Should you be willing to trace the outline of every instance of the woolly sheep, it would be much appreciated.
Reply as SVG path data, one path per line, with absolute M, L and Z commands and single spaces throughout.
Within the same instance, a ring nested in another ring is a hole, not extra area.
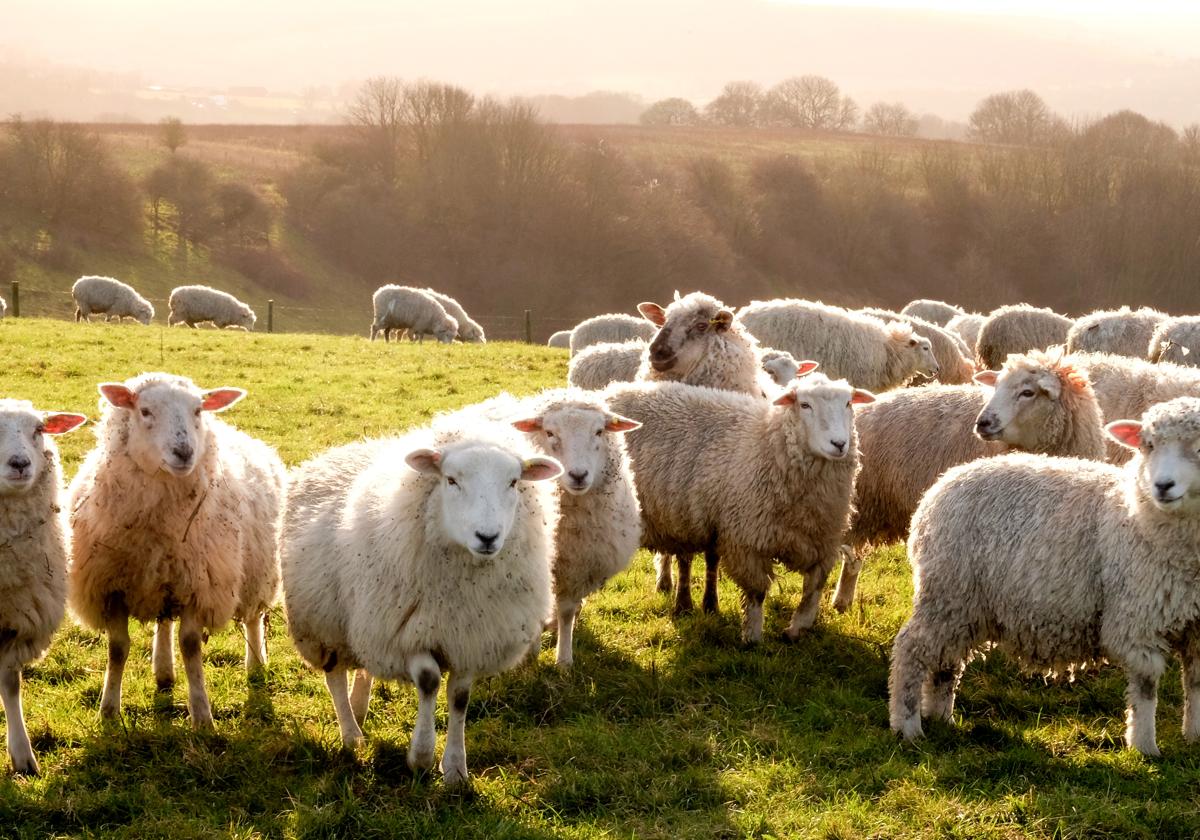
M 817 360 L 827 376 L 846 379 L 858 387 L 873 391 L 883 391 L 904 385 L 917 374 L 938 376 L 939 368 L 928 339 L 914 332 L 910 324 L 898 322 L 885 323 L 876 318 L 814 302 L 792 299 L 756 301 L 739 311 L 738 320 L 762 343 L 789 351 L 794 357 Z
M 1116 310 L 1098 310 L 1076 320 L 1068 331 L 1066 345 L 1068 352 L 1102 352 L 1141 358 L 1146 357 L 1148 346 L 1157 326 L 1168 317 L 1165 313 L 1146 308 L 1131 311 L 1127 306 Z
M 7 309 L 7 303 L 3 297 L 0 297 L 0 318 L 6 317 Z
M 147 326 L 155 315 L 154 307 L 130 286 L 113 278 L 100 276 L 85 276 L 78 279 L 72 287 L 72 296 L 76 304 L 75 321 L 90 320 L 91 314 L 105 314 L 108 321 L 115 317 L 118 321 L 125 317 L 130 317 Z
M 425 288 L 424 291 L 436 300 L 441 303 L 447 314 L 457 321 L 457 338 L 463 342 L 486 343 L 486 337 L 482 326 L 477 322 L 471 319 L 459 302 L 453 298 L 430 288 Z
M 937 381 L 947 384 L 969 384 L 976 371 L 973 361 L 973 352 L 957 334 L 915 316 L 891 312 L 887 310 L 868 308 L 859 311 L 866 315 L 877 318 L 883 322 L 900 321 L 909 324 L 915 333 L 929 340 L 932 353 L 938 365 Z M 932 380 L 926 377 L 918 377 L 909 384 L 924 384 Z
M 386 342 L 390 340 L 389 331 L 393 329 L 409 330 L 418 335 L 422 342 L 425 333 L 433 334 L 441 343 L 451 343 L 458 334 L 458 321 L 448 314 L 440 302 L 423 290 L 414 288 L 388 284 L 378 288 L 372 297 L 374 317 L 370 332 L 370 340 L 374 340 L 378 333 L 382 331 Z
M 217 328 L 235 327 L 250 331 L 255 327 L 256 316 L 251 308 L 231 294 L 203 285 L 188 285 L 174 288 L 169 298 L 168 326 L 172 326 L 181 323 L 193 328 L 199 323 L 210 322 Z
M 650 341 L 656 333 L 655 326 L 640 318 L 624 314 L 615 313 L 591 317 L 579 323 L 570 333 L 569 345 L 572 356 L 589 346 L 599 343 L 618 343 L 636 339 Z
M 569 329 L 555 332 L 551 335 L 547 342 L 547 346 L 556 348 L 569 349 L 571 332 Z
M 872 395 L 817 373 L 792 383 L 773 403 L 755 396 L 665 382 L 614 385 L 605 393 L 611 409 L 644 425 L 626 436 L 643 513 L 643 546 L 676 554 L 716 549 L 725 570 L 744 592 L 743 638 L 751 643 L 762 639 L 763 601 L 774 575 L 775 559 L 805 576 L 804 593 L 785 635 L 792 640 L 815 621 L 822 590 L 849 520 L 854 479 L 858 466 L 852 404 L 872 401 Z
M 1073 321 L 1049 309 L 1032 307 L 1026 303 L 998 308 L 990 313 L 981 326 L 975 350 L 976 359 L 982 368 L 997 369 L 1004 365 L 1008 355 L 1015 353 L 1026 353 L 1032 350 L 1045 350 L 1055 345 L 1064 344 Z
M 417 720 L 407 758 L 413 769 L 432 767 L 435 743 L 434 714 L 442 672 L 447 670 L 448 732 L 441 767 L 447 784 L 466 782 L 465 715 L 473 680 L 517 665 L 540 634 L 551 607 L 549 564 L 558 509 L 553 487 L 543 480 L 558 477 L 561 466 L 550 457 L 527 457 L 529 447 L 523 436 L 508 425 L 451 415 L 428 427 L 394 438 L 364 441 L 329 450 L 295 469 L 283 524 L 281 556 L 289 633 L 305 662 L 324 671 L 345 746 L 360 745 L 373 677 L 413 682 L 419 691 Z M 352 698 L 347 692 L 347 671 L 357 669 Z
M 172 621 L 179 618 L 179 642 L 188 682 L 188 704 L 193 726 L 212 726 L 212 713 L 205 687 L 201 654 L 205 634 L 235 619 L 246 626 L 246 671 L 254 675 L 266 665 L 263 615 L 276 599 L 279 577 L 277 554 L 278 518 L 284 494 L 284 467 L 273 449 L 213 416 L 238 402 L 246 393 L 234 387 L 202 391 L 188 378 L 150 372 L 121 383 L 100 384 L 102 416 L 96 430 L 98 445 L 89 453 L 69 489 L 73 557 L 67 580 L 70 607 L 84 624 L 109 634 L 109 658 L 101 701 L 101 716 L 112 719 L 120 714 L 122 677 L 129 647 L 128 619 L 159 622 L 153 648 L 154 675 L 161 691 L 173 686 Z
M 1183 366 L 1200 367 L 1200 316 L 1168 318 L 1157 325 L 1142 355 L 1153 362 L 1168 362 Z
M 66 595 L 67 540 L 61 511 L 62 475 L 57 448 L 50 436 L 64 434 L 84 423 L 86 418 L 79 414 L 38 412 L 28 401 L 0 399 L 0 569 L 0 690 L 7 726 L 7 750 L 16 773 L 36 775 L 39 769 L 25 726 L 21 698 L 22 669 L 44 656 L 64 613 Z
M 1196 551 L 1200 530 L 1200 399 L 1183 398 L 1153 407 L 1140 422 L 1124 420 L 1108 424 L 1109 435 L 1139 452 L 1124 469 L 1093 461 L 1025 455 L 986 459 L 951 470 L 929 491 L 914 517 L 909 547 L 915 591 L 912 616 L 895 639 L 889 683 L 891 728 L 909 740 L 922 734 L 921 716 L 951 720 L 957 684 L 973 652 L 992 642 L 1027 666 L 1061 674 L 1104 659 L 1123 667 L 1127 678 L 1126 743 L 1144 754 L 1158 755 L 1154 721 L 1158 683 L 1172 648 L 1182 659 L 1184 688 L 1183 737 L 1191 743 L 1200 738 L 1200 634 L 1200 569 Z
M 968 350 L 967 355 L 969 359 L 974 360 L 979 331 L 986 318 L 982 315 L 974 312 L 956 316 L 950 320 L 946 326 L 947 331 L 957 334 L 963 341 Z
M 901 314 L 916 317 L 940 327 L 945 327 L 953 318 L 966 314 L 961 308 L 941 301 L 926 299 L 917 299 L 902 307 Z
M 855 503 L 856 513 L 846 539 L 848 545 L 834 598 L 834 608 L 843 612 L 851 607 L 866 546 L 906 538 L 912 515 L 924 494 L 949 467 L 1013 450 L 1102 460 L 1105 452 L 1101 412 L 1087 378 L 1060 352 L 1010 356 L 1002 372 L 982 372 L 975 378 L 988 388 L 965 386 L 931 386 L 892 392 L 855 411 L 862 471 L 856 484 Z
M 603 343 L 589 346 L 571 359 L 568 368 L 568 382 L 574 387 L 589 390 L 599 390 L 614 382 L 629 382 L 637 380 L 637 374 L 648 345 L 639 339 L 623 343 Z M 760 365 L 776 385 L 783 387 L 803 371 L 816 366 L 807 363 L 799 363 L 789 352 L 760 347 Z

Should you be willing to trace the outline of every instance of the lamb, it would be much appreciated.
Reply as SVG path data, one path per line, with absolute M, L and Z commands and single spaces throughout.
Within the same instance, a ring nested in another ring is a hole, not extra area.
M 1100 407 L 1085 375 L 1060 352 L 1012 356 L 1001 372 L 983 371 L 975 379 L 989 388 L 965 386 L 932 386 L 889 393 L 855 411 L 862 471 L 856 486 L 855 515 L 843 552 L 843 565 L 834 597 L 834 608 L 842 612 L 851 608 L 866 546 L 906 538 L 911 518 L 923 495 L 949 467 L 1014 450 L 1100 460 L 1105 453 Z
M 547 346 L 556 348 L 569 349 L 570 345 L 571 330 L 563 330 L 555 332 L 551 335 L 547 342 Z
M 169 298 L 168 326 L 173 326 L 181 322 L 194 329 L 198 323 L 211 322 L 216 328 L 235 327 L 248 331 L 254 330 L 256 315 L 249 306 L 232 295 L 204 285 L 188 285 L 174 288 Z
M 64 434 L 80 426 L 87 419 L 79 414 L 39 412 L 27 401 L 0 399 L 0 569 L 0 690 L 7 726 L 7 748 L 14 770 L 19 774 L 36 775 L 40 770 L 25 726 L 21 698 L 22 669 L 44 656 L 63 617 L 66 598 L 67 539 L 60 504 L 63 485 L 58 449 L 50 436 Z
M 755 301 L 739 311 L 738 320 L 762 343 L 786 350 L 796 357 L 817 360 L 827 376 L 846 379 L 856 386 L 872 391 L 883 391 L 904 385 L 918 374 L 937 376 L 940 370 L 929 339 L 916 333 L 909 324 L 897 322 L 885 323 L 875 318 L 819 303 L 792 299 Z
M 903 307 L 901 314 L 916 317 L 940 327 L 945 327 L 953 318 L 967 314 L 961 308 L 941 301 L 926 299 L 916 299 Z
M 1032 307 L 1026 303 L 998 308 L 989 314 L 980 329 L 975 350 L 976 359 L 983 369 L 996 369 L 1002 367 L 1010 353 L 1025 353 L 1036 349 L 1045 350 L 1055 345 L 1065 344 L 1073 321 L 1049 309 Z
M 574 387 L 587 390 L 599 390 L 614 382 L 634 382 L 648 345 L 644 342 L 636 339 L 623 343 L 603 343 L 589 346 L 570 360 L 568 370 L 568 382 Z M 815 364 L 807 362 L 799 363 L 789 352 L 760 347 L 760 365 L 776 385 L 782 387 L 802 373 L 815 368 Z
M 289 633 L 305 662 L 324 671 L 345 746 L 359 746 L 373 678 L 412 681 L 418 688 L 418 715 L 407 761 L 415 770 L 432 767 L 435 743 L 434 714 L 442 671 L 448 671 L 449 728 L 441 766 L 447 784 L 466 782 L 465 715 L 473 680 L 517 665 L 540 635 L 551 606 L 550 559 L 558 514 L 556 496 L 546 480 L 559 476 L 562 467 L 552 458 L 530 456 L 524 436 L 505 424 L 451 415 L 401 437 L 363 441 L 330 450 L 294 469 L 280 547 Z M 347 670 L 357 670 L 352 697 L 347 691 Z
M 805 576 L 805 589 L 785 636 L 793 640 L 815 621 L 823 588 L 850 517 L 853 486 L 858 463 L 852 404 L 871 402 L 873 395 L 816 373 L 792 383 L 773 403 L 751 395 L 665 382 L 612 385 L 605 393 L 611 409 L 644 425 L 626 437 L 643 513 L 643 546 L 674 554 L 716 550 L 727 572 L 743 591 L 743 638 L 750 643 L 762 640 L 763 602 L 774 575 L 774 559 Z
M 572 356 L 589 346 L 599 343 L 625 342 L 634 339 L 649 341 L 654 337 L 656 330 L 654 325 L 642 319 L 623 314 L 606 314 L 589 318 L 581 322 L 571 331 L 569 345 Z
M 955 316 L 946 326 L 947 331 L 953 332 L 961 338 L 968 349 L 967 358 L 974 360 L 979 331 L 986 317 L 977 313 L 968 313 L 963 315 Z
M 115 317 L 119 321 L 124 317 L 130 317 L 147 326 L 155 315 L 154 307 L 130 286 L 113 278 L 100 276 L 85 276 L 79 278 L 72 287 L 72 295 L 76 304 L 75 321 L 89 321 L 92 314 L 105 314 L 108 321 Z
M 1068 332 L 1066 346 L 1069 352 L 1097 352 L 1110 353 L 1138 358 L 1146 357 L 1149 344 L 1157 326 L 1169 317 L 1164 313 L 1146 307 L 1132 312 L 1127 306 L 1116 310 L 1098 310 L 1076 320 Z
M 784 387 L 792 380 L 816 368 L 817 364 L 810 362 L 799 362 L 787 351 L 760 347 L 760 364 L 777 386 Z
M 1200 592 L 1197 547 L 1200 542 L 1200 399 L 1182 398 L 1154 407 L 1139 421 L 1121 420 L 1107 425 L 1108 434 L 1137 453 L 1124 469 L 1093 461 L 1021 454 L 986 459 L 950 470 L 927 494 L 914 517 L 909 547 L 915 590 L 912 616 L 895 639 L 889 680 L 891 728 L 909 740 L 922 735 L 921 716 L 951 720 L 957 684 L 974 651 L 994 642 L 1026 666 L 1061 674 L 1104 659 L 1123 667 L 1127 678 L 1126 743 L 1146 755 L 1156 755 L 1155 718 L 1158 683 L 1172 648 L 1182 659 L 1184 691 L 1183 736 L 1190 743 L 1200 738 Z
M 1168 362 L 1183 366 L 1200 367 L 1200 316 L 1168 318 L 1160 323 L 1154 330 L 1143 355 L 1153 362 Z
M 486 343 L 486 337 L 482 326 L 471 318 L 457 300 L 433 289 L 427 288 L 423 290 L 441 304 L 448 315 L 458 321 L 457 338 L 464 343 Z
M 909 324 L 916 333 L 929 340 L 933 355 L 938 365 L 937 381 L 947 384 L 969 384 L 976 371 L 973 361 L 973 350 L 966 345 L 959 335 L 918 317 L 896 313 L 876 308 L 868 308 L 859 311 L 866 315 L 877 318 L 883 322 L 900 321 Z M 909 384 L 924 384 L 930 380 L 923 377 L 919 377 Z
M 284 467 L 273 449 L 212 415 L 237 403 L 246 393 L 237 387 L 202 391 L 189 378 L 150 372 L 121 383 L 100 384 L 102 416 L 96 430 L 98 445 L 89 453 L 69 489 L 73 557 L 67 578 L 70 608 L 85 625 L 109 634 L 109 656 L 100 709 L 104 719 L 120 715 L 122 678 L 129 647 L 128 619 L 159 622 L 153 648 L 154 673 L 160 692 L 173 686 L 172 620 L 179 619 L 179 642 L 188 683 L 190 717 L 195 727 L 212 727 L 212 715 L 204 681 L 201 653 L 204 635 L 234 619 L 245 625 L 247 673 L 255 677 L 266 664 L 262 619 L 278 594 L 277 524 L 284 493 Z
M 379 287 L 373 295 L 373 305 L 374 317 L 370 332 L 370 340 L 374 341 L 378 333 L 382 331 L 386 342 L 390 340 L 388 332 L 392 329 L 407 329 L 418 335 L 422 342 L 425 333 L 433 334 L 441 343 L 451 343 L 458 334 L 458 321 L 448 314 L 440 302 L 423 290 L 390 284 Z

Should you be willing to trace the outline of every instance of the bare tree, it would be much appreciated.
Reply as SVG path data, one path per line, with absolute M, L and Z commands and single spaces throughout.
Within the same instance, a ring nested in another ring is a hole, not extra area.
M 1046 143 L 1054 134 L 1059 121 L 1041 98 L 1030 89 L 993 94 L 981 101 L 969 118 L 969 136 L 973 139 L 986 142 L 1020 145 L 1036 145 Z
M 774 86 L 767 95 L 767 108 L 772 123 L 790 127 L 830 130 L 847 130 L 857 122 L 858 107 L 851 98 L 842 95 L 836 83 L 824 77 L 810 75 L 786 79 Z
M 416 156 L 419 161 L 427 161 L 441 136 L 468 122 L 475 111 L 477 104 L 474 96 L 464 89 L 452 85 L 422 80 L 404 87 L 402 93 L 401 116 L 411 136 Z
M 1080 133 L 1081 139 L 1092 144 L 1104 154 L 1131 159 L 1163 160 L 1173 157 L 1180 148 L 1178 135 L 1171 127 L 1161 122 L 1153 122 L 1144 116 L 1131 110 L 1123 110 L 1109 115 L 1090 125 Z
M 863 123 L 864 130 L 869 133 L 887 136 L 913 136 L 917 133 L 918 121 L 917 116 L 901 103 L 891 103 L 877 102 L 870 107 L 864 116 Z
M 726 84 L 721 93 L 705 107 L 705 115 L 710 122 L 718 125 L 740 127 L 756 126 L 760 122 L 764 96 L 761 86 L 752 81 L 734 81 Z
M 700 116 L 694 105 L 685 99 L 679 98 L 667 98 L 654 103 L 641 115 L 640 121 L 643 125 L 658 126 L 684 126 L 695 125 L 700 122 Z
M 351 124 L 355 126 L 367 147 L 381 177 L 388 183 L 394 182 L 404 134 L 406 113 L 405 102 L 405 86 L 398 77 L 377 76 L 366 81 L 349 107 L 347 115 Z
M 181 119 L 177 117 L 164 117 L 160 122 L 160 140 L 164 146 L 168 148 L 173 155 L 178 148 L 186 144 L 187 140 L 186 129 Z

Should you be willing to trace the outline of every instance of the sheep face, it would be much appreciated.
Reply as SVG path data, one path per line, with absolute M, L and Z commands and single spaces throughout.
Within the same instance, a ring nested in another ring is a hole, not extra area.
M 188 379 L 150 380 L 136 390 L 124 384 L 108 383 L 100 385 L 101 394 L 116 410 L 126 412 L 126 453 L 147 473 L 165 472 L 171 476 L 182 477 L 189 475 L 205 456 L 208 437 L 205 433 L 205 412 L 225 410 L 246 395 L 244 390 L 233 388 L 221 388 L 205 392 L 198 389 Z
M 1139 455 L 1135 462 L 1138 488 L 1160 511 L 1193 516 L 1200 513 L 1200 398 L 1180 398 L 1152 407 L 1146 414 L 1143 422 L 1124 420 L 1108 424 L 1106 430 L 1111 437 L 1123 445 L 1138 451 Z
M 558 477 L 562 467 L 551 458 L 533 458 L 523 461 L 513 452 L 483 444 L 473 444 L 444 450 L 418 449 L 406 456 L 406 462 L 413 470 L 440 478 L 429 509 L 439 518 L 436 524 L 445 539 L 469 551 L 474 558 L 482 560 L 501 552 L 513 526 L 519 498 L 518 482 L 543 480 Z
M 434 333 L 435 338 L 441 343 L 449 344 L 453 342 L 457 335 L 458 329 L 457 323 L 452 317 L 448 317 L 446 321 L 438 325 Z
M 986 371 L 976 375 L 975 381 L 994 388 L 994 392 L 977 418 L 975 431 L 977 436 L 986 441 L 999 441 L 1011 446 L 1031 451 L 1037 451 L 1042 430 L 1052 423 L 1051 417 L 1059 412 L 1063 386 L 1062 381 L 1054 371 L 1038 366 L 1023 365 L 1000 372 Z
M 137 321 L 144 325 L 149 325 L 153 318 L 155 313 L 153 306 L 148 302 L 138 302 L 134 308 L 134 316 Z
M 578 495 L 588 492 L 607 467 L 608 445 L 605 435 L 623 433 L 640 427 L 641 423 L 600 409 L 583 406 L 560 406 L 551 408 L 538 417 L 515 421 L 512 425 L 519 430 L 535 436 L 541 449 L 549 453 L 562 464 L 563 471 L 559 478 L 560 484 L 569 494 Z
M 256 314 L 247 307 L 239 311 L 239 316 L 235 325 L 249 331 L 253 331 L 256 323 Z
M 784 351 L 772 351 L 763 355 L 762 366 L 776 384 L 781 386 L 785 386 L 798 375 L 799 365 L 791 354 Z
M 85 417 L 77 414 L 57 413 L 44 414 L 35 410 L 29 401 L 0 400 L 0 497 L 24 494 L 37 483 L 48 463 L 50 455 L 44 440 L 44 435 L 57 435 L 71 431 L 86 421 Z
M 653 303 L 639 304 L 639 311 L 660 328 L 648 348 L 651 367 L 660 374 L 669 374 L 672 379 L 684 379 L 709 351 L 711 345 L 732 328 L 734 314 L 713 298 L 699 293 L 694 293 L 678 300 L 665 310 Z
M 794 386 L 774 400 L 774 404 L 792 412 L 794 420 L 802 431 L 807 449 L 820 457 L 830 460 L 840 460 L 852 454 L 853 416 L 853 405 L 873 402 L 876 398 L 868 391 L 851 388 L 844 380 L 832 381 L 818 374 Z
M 905 330 L 902 325 L 894 323 L 889 325 L 892 329 L 890 337 L 902 356 L 909 360 L 909 367 L 919 374 L 932 378 L 937 376 L 940 371 L 940 367 L 933 352 L 930 340 L 918 334 L 912 332 L 911 328 Z

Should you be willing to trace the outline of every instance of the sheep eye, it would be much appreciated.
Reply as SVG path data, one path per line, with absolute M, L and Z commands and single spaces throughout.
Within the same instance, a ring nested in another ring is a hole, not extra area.
M 602 429 L 598 430 L 595 433 L 598 437 L 602 435 L 604 430 Z
M 545 435 L 549 438 L 553 438 L 555 437 L 554 433 L 548 430 L 545 430 Z
M 152 416 L 152 412 L 146 408 L 142 408 L 140 411 L 142 417 L 148 418 Z
M 44 433 L 44 425 L 38 425 L 33 432 L 33 437 L 36 438 Z
M 513 479 L 510 483 L 509 487 L 511 488 L 515 488 L 517 484 L 517 479 Z
M 1144 447 L 1147 452 L 1153 451 L 1154 447 L 1153 443 L 1146 441 L 1144 443 Z
M 1034 396 L 1034 392 L 1029 389 L 1025 389 L 1018 395 L 1022 397 L 1029 398 Z
M 807 402 L 802 402 L 798 405 L 803 409 L 811 409 L 811 405 Z
M 447 484 L 450 486 L 458 486 L 457 481 L 451 477 L 447 477 Z
M 701 321 L 696 324 L 694 328 L 696 332 L 703 333 L 708 329 L 708 322 Z

